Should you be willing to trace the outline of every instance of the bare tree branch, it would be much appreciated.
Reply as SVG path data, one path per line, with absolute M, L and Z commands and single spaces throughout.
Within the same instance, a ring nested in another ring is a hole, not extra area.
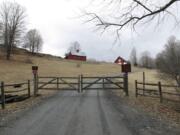
M 85 15 L 91 18 L 86 21 L 87 22 L 95 22 L 97 27 L 101 27 L 104 29 L 108 29 L 106 28 L 114 26 L 113 27 L 117 28 L 116 31 L 117 35 L 119 35 L 119 32 L 125 27 L 130 26 L 135 30 L 136 25 L 142 21 L 146 20 L 149 22 L 153 20 L 158 16 L 159 17 L 158 22 L 159 24 L 160 22 L 161 13 L 167 13 L 162 15 L 165 17 L 161 19 L 164 19 L 167 14 L 172 16 L 175 20 L 177 22 L 178 22 L 176 16 L 168 10 L 173 4 L 179 2 L 180 0 L 169 0 L 168 2 L 161 6 L 157 6 L 157 5 L 152 8 L 153 7 L 149 6 L 148 2 L 150 3 L 152 3 L 147 0 L 144 1 L 140 0 L 132 0 L 132 3 L 129 4 L 126 9 L 125 12 L 119 13 L 122 14 L 118 17 L 113 18 L 117 20 L 118 21 L 106 21 L 105 17 L 101 17 L 103 16 L 96 14 L 98 13 L 86 12 Z M 143 8 L 143 11 L 137 13 L 140 7 Z M 116 0 L 112 0 L 110 2 L 112 3 Z M 122 0 L 119 1 L 122 2 Z
M 147 7 L 139 1 L 137 0 L 132 0 L 135 2 L 139 5 L 143 7 L 145 9 L 151 13 L 154 12 L 152 11 Z

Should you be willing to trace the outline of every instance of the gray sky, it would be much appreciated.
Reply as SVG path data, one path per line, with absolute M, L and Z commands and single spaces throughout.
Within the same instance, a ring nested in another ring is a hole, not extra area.
M 179 33 L 180 29 L 173 29 L 170 27 L 171 21 L 166 22 L 159 28 L 155 29 L 151 26 L 142 28 L 139 28 L 138 35 L 127 30 L 121 33 L 121 42 L 119 42 L 115 45 L 113 45 L 115 38 L 112 33 L 113 32 L 108 32 L 103 35 L 100 34 L 100 32 L 94 32 L 94 24 L 83 24 L 82 19 L 76 17 L 80 14 L 80 10 L 84 9 L 92 11 L 97 11 L 97 5 L 93 7 L 94 3 L 90 3 L 90 0 L 14 0 L 26 8 L 27 14 L 28 15 L 27 20 L 28 24 L 27 27 L 28 29 L 35 28 L 39 30 L 44 40 L 44 44 L 42 52 L 57 55 L 62 57 L 69 47 L 71 42 L 78 41 L 81 45 L 82 50 L 86 53 L 88 58 L 94 58 L 98 60 L 114 61 L 118 55 L 128 59 L 132 48 L 135 46 L 139 55 L 143 51 L 148 50 L 153 57 L 162 49 L 167 40 L 170 35 L 175 35 L 180 40 L 180 35 L 176 34 Z M 5 0 L 0 0 L 1 2 Z M 9 1 L 15 1 L 11 0 Z

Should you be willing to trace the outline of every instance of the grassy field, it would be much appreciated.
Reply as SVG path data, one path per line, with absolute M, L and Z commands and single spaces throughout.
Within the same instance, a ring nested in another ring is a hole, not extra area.
M 82 62 L 66 60 L 55 58 L 39 57 L 33 56 L 15 55 L 10 62 L 2 59 L 0 59 L 0 80 L 3 81 L 13 83 L 13 82 L 22 81 L 30 79 L 32 79 L 32 72 L 31 68 L 34 64 L 35 65 L 39 66 L 39 75 L 42 76 L 76 76 L 81 74 L 85 75 L 89 75 L 93 76 L 98 75 L 103 75 L 120 73 L 121 72 L 121 68 L 119 65 L 107 63 L 94 63 Z
M 27 81 L 29 78 L 31 81 L 33 76 L 31 68 L 34 64 L 35 65 L 39 66 L 39 75 L 42 76 L 76 76 L 81 74 L 86 75 L 94 76 L 111 75 L 121 74 L 121 68 L 119 65 L 111 63 L 98 63 L 82 62 L 66 60 L 54 57 L 46 56 L 42 57 L 29 55 L 22 53 L 13 55 L 11 62 L 6 60 L 0 56 L 0 81 L 4 81 L 6 83 L 18 83 L 23 81 Z M 173 105 L 167 106 L 167 104 L 160 104 L 158 99 L 142 97 L 135 98 L 135 80 L 142 81 L 143 77 L 143 71 L 146 75 L 146 81 L 149 82 L 156 83 L 160 81 L 164 84 L 171 84 L 172 82 L 171 80 L 165 81 L 159 78 L 157 70 L 151 70 L 142 68 L 138 68 L 132 67 L 132 71 L 129 75 L 129 91 L 130 97 L 125 99 L 132 105 L 139 106 L 145 110 L 145 111 L 154 113 L 161 116 L 173 119 L 175 122 L 180 123 L 180 113 L 174 110 Z M 15 103 L 7 105 L 8 110 L 18 110 L 19 106 L 21 108 L 28 106 L 29 103 L 33 104 L 35 101 L 33 97 L 28 100 L 20 103 Z M 117 95 L 122 95 L 122 92 L 118 92 Z M 45 92 L 46 95 L 50 94 Z
M 139 82 L 143 82 L 143 71 L 145 74 L 145 82 L 152 83 L 158 83 L 159 81 L 163 84 L 167 84 L 171 85 L 175 83 L 170 79 L 167 79 L 165 80 L 160 77 L 158 71 L 154 69 L 139 68 L 133 67 L 132 69 L 132 73 L 129 74 L 129 83 L 130 81 L 129 86 L 130 90 L 132 90 L 131 94 L 132 92 L 134 95 L 135 89 L 135 80 L 137 80 Z M 150 86 L 151 88 L 154 86 Z M 155 89 L 157 89 L 156 86 Z
M 95 76 L 99 75 L 99 76 L 103 75 L 120 73 L 122 68 L 118 65 L 110 63 L 99 63 L 85 62 L 75 61 L 65 60 L 61 58 L 54 57 L 46 55 L 42 57 L 38 56 L 33 56 L 29 54 L 27 54 L 27 52 L 20 51 L 22 52 L 15 53 L 12 57 L 10 61 L 5 60 L 4 56 L 0 52 L 0 81 L 4 81 L 6 83 L 4 84 L 15 83 L 20 83 L 28 80 L 32 80 L 33 76 L 32 71 L 32 69 L 31 69 L 33 65 L 39 66 L 39 76 L 55 76 L 59 77 L 64 76 L 77 76 L 81 74 L 86 75 Z M 39 98 L 31 97 L 31 98 L 25 101 L 17 103 L 9 104 L 6 105 L 6 110 L 4 111 L 1 110 L 1 113 L 5 113 L 5 114 L 10 112 L 17 111 L 20 109 L 24 108 L 39 101 Z M 53 91 L 41 91 L 40 93 L 44 95 L 40 96 L 43 98 L 47 96 L 51 95 L 55 92 Z M 33 95 L 33 87 L 31 82 L 31 92 Z M 8 90 L 10 89 L 5 89 Z
M 132 73 L 129 73 L 129 93 L 130 95 L 127 99 L 125 96 L 125 98 L 130 105 L 137 107 L 139 107 L 144 111 L 152 115 L 158 117 L 161 121 L 161 119 L 165 119 L 173 124 L 177 126 L 180 126 L 180 105 L 177 101 L 177 103 L 165 101 L 162 103 L 160 103 L 160 99 L 159 98 L 143 97 L 138 96 L 138 98 L 135 97 L 135 80 L 137 80 L 141 82 L 143 81 L 143 72 L 145 72 L 145 78 L 146 82 L 151 83 L 158 83 L 158 81 L 161 81 L 162 84 L 174 84 L 174 81 L 170 79 L 167 79 L 165 80 L 159 77 L 159 75 L 158 71 L 153 69 L 137 68 L 133 67 L 132 69 Z M 173 88 L 164 88 L 161 90 L 168 92 L 175 91 L 175 89 Z M 149 89 L 159 89 L 156 87 L 149 87 Z M 172 95 L 170 98 L 174 98 Z M 147 86 L 146 88 L 148 88 Z M 120 95 L 122 95 L 121 93 Z

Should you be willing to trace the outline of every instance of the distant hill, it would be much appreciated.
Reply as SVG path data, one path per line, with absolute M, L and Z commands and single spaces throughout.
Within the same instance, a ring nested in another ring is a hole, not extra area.
M 59 56 L 55 56 L 50 54 L 41 53 L 37 53 L 31 54 L 31 52 L 23 48 L 16 47 L 14 48 L 13 49 L 12 57 L 13 55 L 13 54 L 18 55 L 32 55 L 40 57 L 46 57 L 51 58 L 49 57 L 56 58 L 63 59 L 63 58 Z M 3 51 L 4 53 L 3 49 L 5 48 L 1 45 L 0 46 L 0 55 L 1 57 L 3 53 L 4 55 Z

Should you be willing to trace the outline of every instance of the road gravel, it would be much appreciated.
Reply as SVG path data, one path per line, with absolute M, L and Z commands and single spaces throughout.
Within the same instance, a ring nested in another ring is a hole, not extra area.
M 176 128 L 172 127 L 165 122 L 159 121 L 154 118 L 135 108 L 128 106 L 125 101 L 119 97 L 115 96 L 112 92 L 102 91 L 86 91 L 83 93 L 78 93 L 75 91 L 60 91 L 54 96 L 48 99 L 39 105 L 32 108 L 27 111 L 17 118 L 16 120 L 10 121 L 7 124 L 0 128 L 0 135 L 180 135 L 180 131 Z

